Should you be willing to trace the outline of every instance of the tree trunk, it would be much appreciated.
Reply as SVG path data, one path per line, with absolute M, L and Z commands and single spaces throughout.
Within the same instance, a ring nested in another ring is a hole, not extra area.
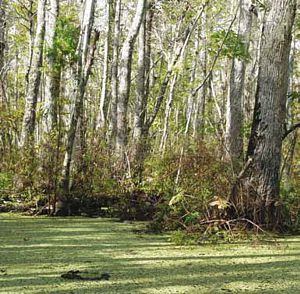
M 25 75 L 26 85 L 26 92 L 27 94 L 29 83 L 29 75 L 31 68 L 33 59 L 34 43 L 34 19 L 35 13 L 33 7 L 34 9 L 34 2 L 33 0 L 29 0 L 29 7 L 27 10 L 27 15 L 29 23 L 28 30 L 29 35 L 28 38 L 29 36 L 28 59 L 28 63 L 27 70 Z
M 145 23 L 146 21 L 144 20 L 141 25 L 139 33 L 138 44 L 138 63 L 136 83 L 136 96 L 134 114 L 134 121 L 133 138 L 135 142 L 141 137 L 143 125 L 144 124 L 146 99 L 145 91 L 146 63 L 146 37 L 145 32 L 146 34 Z
M 91 36 L 92 29 L 94 18 L 95 0 L 86 0 L 84 4 L 84 13 L 81 24 L 81 31 L 78 48 L 78 52 L 79 58 L 77 68 L 77 87 L 75 93 L 75 102 L 74 109 L 72 113 L 66 146 L 66 151 L 65 155 L 64 164 L 62 186 L 65 195 L 68 195 L 71 185 L 71 164 L 72 162 L 75 139 L 79 121 L 83 111 L 83 102 L 86 86 L 90 72 L 91 67 L 92 63 L 92 56 L 88 60 L 88 52 Z M 94 41 L 97 42 L 96 38 Z
M 133 177 L 138 184 L 142 181 L 142 175 L 144 167 L 144 157 L 146 153 L 147 145 L 147 141 L 145 137 L 145 129 L 144 131 L 150 85 L 150 72 L 151 52 L 151 48 L 152 26 L 154 13 L 153 2 L 149 1 L 146 12 L 146 16 L 140 28 L 139 36 L 138 57 L 137 83 L 136 88 L 136 97 L 134 115 L 133 137 L 132 152 L 131 156 L 133 164 Z
M 169 97 L 167 101 L 166 102 L 165 114 L 164 123 L 163 133 L 161 138 L 160 147 L 160 152 L 163 154 L 165 150 L 168 135 L 169 127 L 169 120 L 171 113 L 173 104 L 175 88 L 177 80 L 178 75 L 175 73 L 171 81 L 169 93 Z
M 274 226 L 280 222 L 279 211 L 280 182 L 279 178 L 282 150 L 282 140 L 286 115 L 286 104 L 288 84 L 288 78 L 289 58 L 292 35 L 291 33 L 295 17 L 296 0 L 279 0 L 270 3 L 270 5 L 262 31 L 263 37 L 261 42 L 258 81 L 256 94 L 252 128 L 248 149 L 247 157 L 252 159 L 246 179 L 252 201 L 252 216 L 253 220 L 261 224 L 265 224 L 269 226 Z
M 156 99 L 154 108 L 153 113 L 149 115 L 145 124 L 145 133 L 148 133 L 150 128 L 154 122 L 157 116 L 164 98 L 167 89 L 175 68 L 178 63 L 183 57 L 187 47 L 192 35 L 195 30 L 199 20 L 203 13 L 209 1 L 206 1 L 199 10 L 196 16 L 192 20 L 182 35 L 182 37 L 178 36 L 177 38 L 179 39 L 178 45 L 173 48 L 173 59 L 169 62 L 167 71 L 160 87 L 159 93 Z M 188 11 L 190 7 L 188 5 L 187 8 L 184 12 L 184 15 Z
M 208 86 L 208 82 L 205 82 L 200 90 L 197 92 L 196 97 L 195 107 L 193 121 L 193 136 L 196 141 L 203 140 L 204 138 L 205 122 L 206 100 Z M 202 19 L 202 29 L 198 37 L 200 40 L 201 38 L 203 48 L 201 50 L 199 54 L 199 58 L 201 66 L 201 73 L 196 73 L 198 78 L 199 75 L 204 81 L 207 75 L 208 60 L 207 45 L 207 33 L 205 28 L 206 26 L 206 15 L 204 15 Z
M 281 175 L 281 179 L 283 179 L 285 193 L 290 193 L 292 186 L 291 180 L 293 179 L 292 175 L 293 169 L 293 164 L 296 148 L 298 135 L 296 130 L 292 135 L 288 136 L 290 134 L 288 130 L 293 129 L 295 117 L 296 116 L 293 110 L 293 95 L 289 95 L 286 105 L 287 109 L 286 114 L 287 112 L 286 119 L 286 129 L 283 139 L 287 141 L 285 145 L 288 146 L 287 149 L 286 156 L 283 161 Z M 295 77 L 295 63 L 296 43 L 295 36 L 293 39 L 293 46 L 290 58 L 289 71 L 289 83 L 288 92 L 289 94 L 295 92 L 295 83 L 294 85 Z
M 117 112 L 118 90 L 118 71 L 119 51 L 120 43 L 119 45 L 120 32 L 120 28 L 121 6 L 121 0 L 116 0 L 114 12 L 114 24 L 113 47 L 112 66 L 111 89 L 111 101 L 110 110 L 109 133 L 109 139 L 110 145 L 114 148 L 116 143 L 117 123 Z
M 127 129 L 127 114 L 129 95 L 130 95 L 132 59 L 134 44 L 140 28 L 144 16 L 146 4 L 146 0 L 139 0 L 137 4 L 136 13 L 126 39 L 124 42 L 121 52 L 120 66 L 119 79 L 119 88 L 117 106 L 117 126 L 116 149 L 116 153 L 122 162 L 124 154 L 127 143 L 128 130 Z
M 4 108 L 5 102 L 5 92 L 3 80 L 4 80 L 4 73 L 3 75 L 4 69 L 4 61 L 5 41 L 5 28 L 6 24 L 5 17 L 5 6 L 6 4 L 4 0 L 0 0 L 0 106 L 3 106 Z
M 97 120 L 97 128 L 103 128 L 105 125 L 105 105 L 107 101 L 108 90 L 109 68 L 110 57 L 111 47 L 111 14 L 112 2 L 111 0 L 107 0 L 106 7 L 106 15 L 107 19 L 106 30 L 106 35 L 104 47 L 104 58 L 103 65 L 102 80 L 102 84 L 100 98 L 99 112 Z
M 0 0 L 0 78 L 1 80 L 2 67 L 3 69 L 4 62 L 4 58 L 5 40 L 4 38 L 5 34 L 5 6 L 4 8 L 5 3 L 4 0 Z M 1 94 L 1 90 L 0 88 L 0 92 Z
M 43 131 L 49 134 L 54 129 L 57 124 L 57 101 L 59 97 L 60 87 L 60 80 L 61 70 L 60 66 L 57 62 L 56 57 L 54 52 L 54 48 L 56 24 L 59 11 L 59 0 L 50 0 L 50 6 L 47 11 L 46 28 L 45 38 L 47 54 L 46 56 L 47 70 L 46 68 L 45 91 L 45 97 L 43 119 Z
M 28 77 L 29 81 L 27 93 L 25 99 L 25 110 L 23 118 L 22 129 L 20 141 L 20 147 L 26 146 L 29 142 L 33 143 L 33 139 L 34 135 L 36 120 L 36 109 L 41 77 L 41 72 L 43 52 L 44 39 L 45 27 L 45 6 L 46 0 L 39 0 L 38 4 L 37 17 L 37 25 L 36 32 L 33 49 L 32 64 L 29 73 Z
M 243 104 L 244 86 L 246 66 L 246 60 L 244 59 L 233 58 L 231 72 L 230 76 L 229 93 L 227 101 L 226 124 L 225 143 L 226 149 L 225 151 L 229 160 L 231 160 L 234 173 L 238 173 L 241 167 L 243 160 Z M 243 43 L 245 53 L 247 54 L 249 46 L 252 23 L 252 8 L 253 10 L 252 0 L 240 0 L 240 16 L 238 30 L 238 35 Z

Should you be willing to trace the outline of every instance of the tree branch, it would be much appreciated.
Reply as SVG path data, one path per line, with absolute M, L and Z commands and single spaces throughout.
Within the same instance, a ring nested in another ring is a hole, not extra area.
M 283 141 L 287 136 L 298 128 L 300 128 L 300 122 L 298 123 L 297 123 L 292 126 L 287 130 L 285 132 L 282 138 Z
M 211 76 L 217 61 L 221 53 L 226 41 L 228 37 L 232 27 L 237 17 L 238 9 L 239 8 L 237 8 L 234 16 L 227 30 L 226 34 L 223 39 L 221 44 L 212 62 L 211 68 L 210 69 L 208 73 L 205 77 L 203 81 L 192 91 L 192 96 L 195 96 L 198 92 L 206 83 Z
M 176 50 L 175 55 L 169 67 L 160 89 L 160 91 L 155 104 L 153 112 L 149 117 L 146 122 L 145 127 L 148 131 L 152 125 L 159 111 L 165 95 L 170 79 L 173 73 L 175 67 L 180 59 L 183 55 L 190 39 L 192 34 L 193 33 L 200 18 L 209 2 L 209 0 L 207 0 L 203 5 L 201 9 L 186 30 L 184 34 L 185 38 L 184 36 L 183 42 L 180 47 L 174 49 Z

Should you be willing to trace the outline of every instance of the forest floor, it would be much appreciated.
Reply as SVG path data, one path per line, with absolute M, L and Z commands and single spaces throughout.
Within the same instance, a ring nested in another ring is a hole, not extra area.
M 154 293 L 212 293 L 300 293 L 300 237 L 288 237 L 269 243 L 252 243 L 252 242 L 229 244 L 189 246 L 177 246 L 169 241 L 169 236 L 164 234 L 159 235 L 139 233 L 135 233 L 134 229 L 140 229 L 145 225 L 141 223 L 121 223 L 111 219 L 70 217 L 66 218 L 31 217 L 7 214 L 0 214 L 0 293 L 111 293 L 115 294 Z M 109 273 L 109 280 L 92 281 L 80 280 L 64 280 L 61 275 L 72 270 L 79 270 L 81 275 L 88 274 L 98 276 L 104 273 Z

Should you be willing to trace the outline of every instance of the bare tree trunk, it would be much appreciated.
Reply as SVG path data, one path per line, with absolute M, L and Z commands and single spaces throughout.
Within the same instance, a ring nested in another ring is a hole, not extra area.
M 169 125 L 169 119 L 172 109 L 174 97 L 175 87 L 177 79 L 177 74 L 174 74 L 171 81 L 169 93 L 169 97 L 166 103 L 165 116 L 163 132 L 160 144 L 160 152 L 164 153 L 166 145 L 168 135 Z
M 146 98 L 145 92 L 146 64 L 146 40 L 145 19 L 143 21 L 140 28 L 138 42 L 138 65 L 136 83 L 136 95 L 134 115 L 134 121 L 133 138 L 135 142 L 141 137 L 145 114 L 146 108 L 145 110 Z
M 88 58 L 88 52 L 91 36 L 92 29 L 94 18 L 95 0 L 86 0 L 83 7 L 83 16 L 81 24 L 81 31 L 78 48 L 79 59 L 77 67 L 77 88 L 75 94 L 75 103 L 71 118 L 66 147 L 66 151 L 65 155 L 64 164 L 62 186 L 65 195 L 68 195 L 70 189 L 71 183 L 71 165 L 73 157 L 73 153 L 76 134 L 78 128 L 78 124 L 83 111 L 83 103 L 86 86 L 90 72 L 91 67 L 93 59 L 93 55 Z M 96 42 L 99 37 L 99 33 L 95 37 L 94 42 Z M 93 50 L 92 54 L 94 54 L 95 48 L 90 49 Z
M 186 112 L 185 133 L 188 134 L 190 127 L 192 119 L 193 112 L 195 111 L 195 104 L 194 97 L 192 94 L 192 92 L 190 92 L 187 99 Z M 198 64 L 197 61 L 198 55 L 197 53 L 199 49 L 199 44 L 198 39 L 196 39 L 195 46 L 194 58 L 192 62 L 192 70 L 190 80 L 190 84 L 194 84 L 196 76 L 196 72 Z
M 186 120 L 184 136 L 186 137 L 189 131 L 190 127 L 192 123 L 193 115 L 194 113 L 194 117 L 193 130 L 195 134 L 196 121 L 197 122 L 198 120 L 198 116 L 199 108 L 200 104 L 198 99 L 195 99 L 195 97 L 193 94 L 193 89 L 191 89 L 187 100 L 186 115 Z M 206 57 L 206 49 L 202 50 L 200 54 L 199 53 L 200 38 L 200 34 L 198 30 L 195 39 L 195 45 L 193 54 L 194 56 L 192 63 L 192 70 L 190 80 L 190 84 L 193 85 L 198 76 L 198 72 L 197 69 L 199 65 L 199 60 L 201 65 L 201 70 L 204 71 L 206 67 L 206 59 L 201 58 L 204 52 L 204 56 Z M 205 35 L 205 29 L 203 25 L 201 26 L 204 28 L 200 28 L 204 31 L 203 35 Z M 200 39 L 204 39 L 206 38 L 202 38 Z
M 273 226 L 280 222 L 278 201 L 280 193 L 280 184 L 279 175 L 282 152 L 282 142 L 286 112 L 286 104 L 288 84 L 288 79 L 289 57 L 290 52 L 292 35 L 291 33 L 295 17 L 296 0 L 279 0 L 271 3 L 267 15 L 262 31 L 263 35 L 260 51 L 259 70 L 254 113 L 251 134 L 248 149 L 248 158 L 252 160 L 246 180 L 251 193 L 253 204 L 253 219 L 259 223 L 264 223 L 270 226 Z
M 142 135 L 140 141 L 138 145 L 140 150 L 138 154 L 139 156 L 139 170 L 138 177 L 141 181 L 143 166 L 143 162 L 146 156 L 147 152 L 147 143 L 150 129 L 156 118 L 158 114 L 165 95 L 170 81 L 173 75 L 176 66 L 179 60 L 183 58 L 185 52 L 188 44 L 195 29 L 199 19 L 202 15 L 208 2 L 207 0 L 185 31 L 182 38 L 180 40 L 179 44 L 175 45 L 173 57 L 169 63 L 167 72 L 160 87 L 159 93 L 156 100 L 153 112 L 148 117 L 146 121 L 144 122 L 142 130 Z M 153 14 L 149 12 L 149 21 L 148 25 L 147 32 L 149 32 L 149 27 L 151 28 L 152 24 L 152 20 Z M 150 80 L 150 74 L 149 72 L 146 87 L 146 94 L 149 90 Z M 149 35 L 149 39 L 148 44 L 150 44 L 151 33 Z M 149 50 L 149 62 L 150 60 L 150 48 Z M 150 69 L 150 63 L 149 66 L 149 71 Z M 178 115 L 175 116 L 178 118 Z M 186 13 L 187 11 L 183 12 Z
M 3 112 L 6 107 L 7 103 L 5 95 L 4 76 L 4 62 L 5 40 L 5 8 L 4 6 L 5 4 L 3 0 L 0 0 L 0 108 Z M 4 158 L 7 148 L 7 139 L 8 135 L 6 130 L 1 129 L 0 134 L 0 157 Z
M 150 1 L 146 11 L 146 16 L 140 28 L 139 36 L 138 59 L 138 67 L 136 91 L 136 96 L 134 117 L 132 154 L 131 154 L 133 165 L 133 175 L 137 183 L 140 183 L 142 179 L 142 174 L 144 167 L 144 156 L 146 153 L 147 145 L 147 141 L 145 137 L 145 130 L 144 130 L 148 101 L 150 85 L 150 72 L 151 50 L 152 23 L 154 14 L 153 3 L 154 2 Z
M 293 163 L 295 158 L 296 146 L 298 138 L 298 134 L 296 131 L 293 135 L 292 134 L 290 139 L 289 137 L 288 145 L 287 156 L 286 154 L 285 162 L 283 162 L 282 173 L 284 174 L 280 175 L 283 177 L 284 181 L 284 187 L 285 191 L 289 193 L 291 190 L 292 185 L 291 183 L 293 167 Z
M 4 108 L 5 102 L 5 96 L 4 81 L 3 83 L 4 77 L 4 60 L 5 42 L 5 28 L 6 24 L 5 19 L 5 8 L 6 2 L 5 4 L 4 0 L 0 0 L 0 106 L 3 106 Z
M 5 4 L 4 0 L 0 0 L 0 78 L 1 80 L 3 66 L 4 64 L 4 58 L 5 40 L 4 38 L 5 34 Z M 0 88 L 0 92 L 1 94 L 1 90 Z
M 29 29 L 28 34 L 29 32 L 29 37 L 28 58 L 28 62 L 27 71 L 25 75 L 26 85 L 26 92 L 28 91 L 29 81 L 29 74 L 31 69 L 33 56 L 34 46 L 34 18 L 35 14 L 33 9 L 34 3 L 34 1 L 33 0 L 29 0 L 29 8 L 27 9 L 29 25 L 28 27 Z
M 145 124 L 145 133 L 148 133 L 150 128 L 155 120 L 157 116 L 164 98 L 167 89 L 175 68 L 179 61 L 183 56 L 185 52 L 192 35 L 195 30 L 199 20 L 203 13 L 209 1 L 206 1 L 199 10 L 197 14 L 191 22 L 185 31 L 179 43 L 174 50 L 174 55 L 171 62 L 169 63 L 167 73 L 166 73 L 160 88 L 158 96 L 157 96 L 154 108 L 153 113 L 149 115 Z
M 205 121 L 206 99 L 208 84 L 206 81 L 203 86 L 196 95 L 195 107 L 193 121 L 193 136 L 196 140 L 203 139 L 204 137 Z M 201 39 L 203 47 L 199 54 L 199 58 L 201 67 L 201 73 L 196 75 L 200 75 L 203 81 L 207 75 L 208 54 L 207 53 L 207 39 L 205 25 L 206 27 L 206 14 L 203 17 L 202 29 L 199 36 Z
M 117 112 L 118 90 L 118 71 L 119 51 L 120 43 L 119 45 L 120 32 L 120 28 L 121 6 L 121 0 L 116 0 L 114 14 L 114 24 L 113 47 L 112 66 L 111 89 L 111 101 L 110 110 L 109 133 L 109 139 L 111 147 L 115 147 L 116 142 L 117 124 Z
M 109 60 L 111 49 L 111 19 L 112 11 L 111 13 L 112 5 L 112 1 L 110 0 L 106 0 L 106 15 L 107 19 L 106 30 L 106 35 L 104 47 L 104 59 L 103 63 L 102 82 L 101 92 L 100 99 L 99 112 L 97 120 L 97 128 L 103 128 L 105 125 L 105 105 L 107 101 L 108 90 L 109 68 L 109 64 L 110 60 Z
M 28 76 L 29 80 L 28 88 L 25 100 L 25 110 L 23 118 L 22 129 L 20 141 L 20 147 L 27 145 L 33 139 L 34 135 L 36 120 L 36 109 L 41 77 L 41 70 L 43 55 L 44 36 L 45 30 L 45 6 L 46 0 L 39 0 L 38 4 L 37 17 L 37 25 L 35 38 L 34 43 L 32 61 L 32 65 Z
M 117 126 L 116 149 L 116 153 L 122 162 L 124 154 L 127 143 L 128 130 L 127 129 L 127 116 L 128 102 L 130 94 L 132 58 L 133 50 L 136 38 L 138 34 L 144 16 L 146 4 L 146 0 L 139 0 L 137 4 L 136 13 L 126 39 L 124 42 L 121 52 L 120 66 L 119 77 L 119 88 L 117 106 Z
M 283 139 L 286 139 L 287 143 L 285 144 L 288 146 L 286 156 L 283 161 L 281 172 L 281 179 L 283 179 L 285 191 L 289 193 L 292 187 L 291 183 L 291 179 L 293 179 L 292 175 L 293 167 L 292 169 L 295 154 L 298 135 L 296 131 L 290 137 L 288 131 L 286 130 L 285 134 Z M 294 82 L 295 78 L 295 60 L 296 44 L 295 35 L 293 38 L 293 46 L 290 58 L 289 71 L 289 84 L 288 93 L 290 94 L 294 92 L 295 88 Z M 292 95 L 287 95 L 289 96 L 287 100 L 286 106 L 287 110 L 286 121 L 286 129 L 291 130 L 294 125 L 295 115 L 293 112 L 293 99 Z M 288 136 L 288 138 L 285 137 Z
M 47 68 L 46 70 L 45 91 L 45 95 L 43 119 L 43 131 L 49 134 L 54 129 L 57 124 L 57 101 L 59 97 L 60 87 L 60 80 L 61 70 L 60 66 L 57 62 L 56 57 L 54 53 L 54 48 L 56 24 L 59 11 L 59 0 L 50 0 L 49 3 L 50 6 L 47 11 L 46 20 L 46 29 L 45 38 L 47 54 L 46 57 Z
M 230 79 L 229 92 L 227 102 L 226 122 L 225 143 L 227 157 L 231 160 L 234 172 L 238 173 L 241 167 L 243 160 L 243 104 L 244 86 L 246 67 L 246 60 L 241 60 L 237 58 L 233 58 Z M 249 47 L 252 22 L 253 9 L 252 0 L 240 0 L 240 16 L 238 30 L 238 35 L 243 42 L 245 53 L 247 53 Z

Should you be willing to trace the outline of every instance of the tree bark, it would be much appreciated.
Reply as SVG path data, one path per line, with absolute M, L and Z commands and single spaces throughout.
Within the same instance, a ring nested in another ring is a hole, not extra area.
M 208 82 L 205 82 L 202 88 L 197 92 L 196 97 L 195 107 L 193 121 L 193 136 L 196 141 L 203 140 L 204 136 L 205 122 L 206 100 L 208 86 Z M 207 37 L 206 26 L 207 18 L 205 14 L 202 19 L 202 29 L 198 37 L 202 42 L 202 47 L 203 47 L 199 53 L 199 58 L 201 66 L 201 72 L 196 74 L 204 80 L 207 75 L 208 60 L 207 45 Z
M 246 59 L 233 58 L 230 76 L 229 91 L 227 102 L 226 121 L 225 144 L 226 148 L 225 152 L 229 160 L 231 160 L 233 172 L 237 174 L 241 167 L 243 160 L 243 101 L 246 65 Z M 240 0 L 240 13 L 238 29 L 238 36 L 241 40 L 243 42 L 245 53 L 247 53 L 249 47 L 252 22 L 253 9 L 252 0 Z
M 33 0 L 29 0 L 29 7 L 27 10 L 27 14 L 29 23 L 28 30 L 29 37 L 28 58 L 28 63 L 27 70 L 25 75 L 26 85 L 26 92 L 28 91 L 29 81 L 29 75 L 31 68 L 33 59 L 34 43 L 34 19 L 35 13 L 33 9 L 34 7 L 34 2 Z
M 117 125 L 117 112 L 118 90 L 118 71 L 119 51 L 120 43 L 119 45 L 120 32 L 120 28 L 121 6 L 121 0 L 116 0 L 114 12 L 114 27 L 113 44 L 112 65 L 111 88 L 111 101 L 110 110 L 109 133 L 109 140 L 111 147 L 115 148 L 116 141 Z
M 1 80 L 2 67 L 3 69 L 4 62 L 4 58 L 5 40 L 4 38 L 5 34 L 5 6 L 4 8 L 5 3 L 4 0 L 0 0 L 0 78 Z M 0 92 L 1 94 L 1 89 Z
M 169 93 L 169 97 L 167 101 L 166 102 L 165 114 L 164 123 L 163 133 L 161 138 L 160 147 L 160 151 L 162 154 L 164 153 L 167 141 L 168 134 L 169 128 L 169 120 L 171 113 L 173 104 L 175 89 L 176 84 L 178 75 L 175 73 L 171 81 Z
M 289 57 L 291 45 L 292 33 L 292 29 L 295 17 L 296 4 L 296 0 L 278 0 L 268 4 L 270 5 L 262 31 L 263 36 L 260 51 L 259 69 L 252 128 L 248 148 L 247 157 L 252 160 L 246 179 L 252 201 L 252 216 L 253 220 L 261 224 L 265 224 L 269 226 L 274 226 L 280 222 L 279 212 L 280 182 L 279 176 L 282 152 L 282 140 L 286 115 L 286 104 L 288 84 L 288 79 Z
M 32 65 L 29 72 L 28 78 L 29 80 L 27 93 L 25 99 L 25 110 L 23 118 L 22 129 L 20 141 L 20 147 L 27 146 L 29 142 L 33 143 L 34 134 L 36 122 L 36 109 L 41 77 L 41 71 L 43 55 L 44 36 L 45 30 L 45 8 L 46 0 L 39 0 L 38 4 L 37 17 L 37 25 L 34 43 L 33 50 L 32 61 Z
M 74 144 L 79 121 L 82 114 L 84 100 L 83 102 L 86 86 L 88 79 L 93 59 L 93 56 L 88 57 L 88 52 L 91 36 L 92 29 L 94 18 L 95 4 L 95 0 L 86 0 L 84 4 L 84 12 L 81 24 L 81 31 L 78 48 L 78 52 L 79 58 L 77 66 L 77 85 L 75 93 L 75 102 L 74 109 L 71 116 L 70 127 L 68 133 L 64 163 L 62 185 L 63 190 L 65 195 L 68 195 L 71 187 L 71 165 L 73 157 Z M 94 42 L 96 42 L 99 37 L 99 35 L 95 38 Z M 93 51 L 92 54 L 95 52 L 95 48 L 92 48 Z
M 128 102 L 130 93 L 131 81 L 130 82 L 131 76 L 132 58 L 134 45 L 144 16 L 146 4 L 147 0 L 138 0 L 136 11 L 130 30 L 121 50 L 120 68 L 119 75 L 119 88 L 117 106 L 117 126 L 116 149 L 116 153 L 122 162 L 123 161 L 123 157 L 126 150 L 128 132 L 127 127 L 127 116 Z
M 195 30 L 197 25 L 200 18 L 204 12 L 206 7 L 208 4 L 209 0 L 202 5 L 197 14 L 192 20 L 184 32 L 182 38 L 178 37 L 180 40 L 179 44 L 174 48 L 174 54 L 172 59 L 168 66 L 167 72 L 160 87 L 159 93 L 156 99 L 154 108 L 153 113 L 149 115 L 145 124 L 145 133 L 148 133 L 150 128 L 155 120 L 157 116 L 164 98 L 167 89 L 175 68 L 179 61 L 183 56 L 185 52 L 192 35 Z M 188 11 L 189 7 L 188 7 L 184 14 Z M 198 91 L 200 89 L 200 88 L 196 90 Z
M 133 137 L 132 152 L 131 156 L 133 164 L 133 176 L 136 182 L 140 183 L 142 179 L 142 175 L 144 167 L 144 157 L 146 153 L 146 149 L 148 148 L 147 141 L 145 137 L 145 122 L 148 102 L 150 85 L 150 77 L 151 49 L 152 26 L 154 13 L 153 5 L 153 1 L 150 1 L 147 6 L 145 18 L 141 25 L 139 33 L 138 56 L 137 84 L 136 87 L 136 96 L 134 114 Z
M 4 0 L 0 0 L 0 106 L 3 106 L 4 108 L 5 102 L 5 96 L 4 81 L 3 83 L 4 77 L 4 73 L 3 75 L 4 69 L 4 62 L 5 42 L 5 28 L 6 24 L 5 17 L 5 6 L 6 4 Z
M 56 24 L 59 11 L 59 0 L 49 0 L 49 7 L 47 11 L 45 42 L 46 42 L 46 50 L 48 51 L 46 57 L 46 62 L 47 66 L 45 82 L 45 98 L 43 110 L 43 131 L 49 134 L 54 129 L 57 124 L 57 101 L 59 97 L 60 91 L 60 80 L 61 70 L 60 66 L 57 62 L 56 57 L 54 52 L 55 40 L 56 33 L 55 32 L 56 28 Z
M 106 15 L 107 19 L 106 30 L 106 34 L 104 48 L 104 59 L 103 63 L 102 82 L 100 98 L 99 112 L 97 120 L 97 128 L 103 128 L 105 125 L 105 105 L 107 101 L 108 91 L 109 69 L 110 56 L 111 48 L 111 18 L 112 2 L 111 0 L 107 0 L 106 3 Z
M 133 138 L 135 142 L 141 137 L 145 114 L 146 108 L 145 110 L 146 100 L 145 89 L 146 67 L 146 36 L 145 19 L 143 21 L 140 28 L 138 42 L 138 63 L 136 83 L 136 96 L 134 114 L 134 121 Z

